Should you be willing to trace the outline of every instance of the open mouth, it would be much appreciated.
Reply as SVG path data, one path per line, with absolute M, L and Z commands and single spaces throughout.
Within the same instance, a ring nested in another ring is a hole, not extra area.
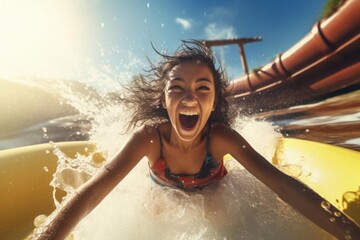
M 191 129 L 194 128 L 199 118 L 199 114 L 196 112 L 181 112 L 179 118 L 181 123 L 183 127 L 187 129 Z

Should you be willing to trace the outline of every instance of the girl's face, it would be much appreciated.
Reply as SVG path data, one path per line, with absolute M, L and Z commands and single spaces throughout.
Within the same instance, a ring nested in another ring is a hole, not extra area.
M 197 136 L 199 135 L 206 124 L 209 117 L 215 106 L 215 94 L 214 79 L 210 69 L 207 65 L 194 61 L 186 61 L 174 67 L 169 73 L 164 92 L 163 105 L 167 110 L 173 129 L 181 140 L 187 142 L 194 141 Z

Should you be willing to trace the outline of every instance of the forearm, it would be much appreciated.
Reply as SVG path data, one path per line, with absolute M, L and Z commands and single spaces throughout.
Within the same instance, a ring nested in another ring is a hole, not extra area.
M 99 198 L 98 201 L 93 201 L 94 197 L 92 195 L 94 194 L 84 188 L 81 191 L 75 192 L 56 209 L 48 218 L 44 225 L 36 229 L 35 230 L 32 239 L 47 240 L 62 240 L 66 238 L 70 233 L 75 226 L 100 202 Z
M 102 201 L 105 197 L 113 188 L 117 182 L 115 178 L 103 177 L 106 175 L 112 175 L 104 168 L 101 173 L 83 185 L 58 207 L 49 217 L 42 227 L 35 230 L 32 239 L 47 240 L 51 239 L 62 240 L 66 238 L 74 227 Z
M 284 176 L 282 187 L 280 191 L 279 190 L 275 191 L 279 196 L 282 199 L 291 205 L 303 215 L 328 232 L 339 239 L 360 239 L 360 229 L 358 224 L 341 212 L 318 194 L 294 178 L 288 176 Z
M 71 231 L 81 219 L 91 212 L 122 180 L 136 165 L 142 158 L 148 155 L 153 146 L 150 143 L 156 133 L 152 133 L 145 128 L 137 132 L 136 132 L 122 150 L 92 178 L 78 189 L 78 190 L 68 201 L 61 205 L 60 209 L 56 211 L 53 218 L 49 221 L 41 228 L 37 229 L 33 238 L 38 239 L 64 239 Z
M 328 232 L 339 239 L 360 239 L 360 230 L 359 225 L 338 210 L 324 199 L 318 194 L 297 180 L 287 175 L 276 168 L 252 148 L 240 134 L 226 127 L 221 127 L 218 133 L 221 137 L 217 144 L 225 149 L 225 154 L 229 153 L 252 174 L 275 192 L 278 196 L 297 210 L 303 215 Z

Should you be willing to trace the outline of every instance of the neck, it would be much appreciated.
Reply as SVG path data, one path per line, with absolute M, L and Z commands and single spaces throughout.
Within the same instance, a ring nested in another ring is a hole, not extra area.
M 199 144 L 201 141 L 201 134 L 200 134 L 192 141 L 184 141 L 179 138 L 176 133 L 172 129 L 170 137 L 170 143 L 171 145 L 176 147 L 184 151 L 184 152 L 188 152 L 190 150 L 195 146 Z

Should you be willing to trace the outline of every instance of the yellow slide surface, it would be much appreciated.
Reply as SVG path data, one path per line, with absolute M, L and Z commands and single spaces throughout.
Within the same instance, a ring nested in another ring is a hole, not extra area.
M 272 160 L 273 163 L 281 166 L 279 168 L 290 175 L 294 176 L 307 185 L 332 204 L 354 219 L 356 222 L 360 223 L 360 152 L 336 146 L 299 139 L 284 138 L 280 142 L 276 150 Z
M 1 212 L 0 219 L 0 239 L 19 239 L 24 238 L 31 232 L 34 227 L 33 221 L 37 216 L 42 214 L 49 215 L 55 208 L 52 195 L 53 188 L 49 185 L 56 169 L 58 157 L 53 153 L 55 145 L 70 158 L 75 158 L 77 153 L 87 156 L 97 151 L 95 144 L 84 142 L 66 142 L 51 144 L 43 144 L 24 147 L 0 151 L 0 186 L 1 192 L 0 205 Z M 280 166 L 279 168 L 287 173 L 296 177 L 334 205 L 360 223 L 360 201 L 359 196 L 360 174 L 360 152 L 320 143 L 296 139 L 284 138 L 280 142 L 272 159 L 273 163 Z M 104 160 L 100 154 L 94 154 L 92 159 L 96 162 Z
M 75 158 L 77 153 L 87 156 L 96 151 L 96 146 L 88 142 L 81 142 L 65 142 L 53 144 L 43 144 L 23 147 L 0 151 L 0 188 L 1 192 L 0 203 L 0 239 L 21 239 L 26 237 L 34 228 L 34 219 L 39 215 L 43 214 L 48 215 L 56 208 L 52 196 L 53 188 L 49 185 L 56 169 L 58 158 L 53 152 L 55 145 L 70 158 Z M 100 155 L 94 155 L 95 157 Z

